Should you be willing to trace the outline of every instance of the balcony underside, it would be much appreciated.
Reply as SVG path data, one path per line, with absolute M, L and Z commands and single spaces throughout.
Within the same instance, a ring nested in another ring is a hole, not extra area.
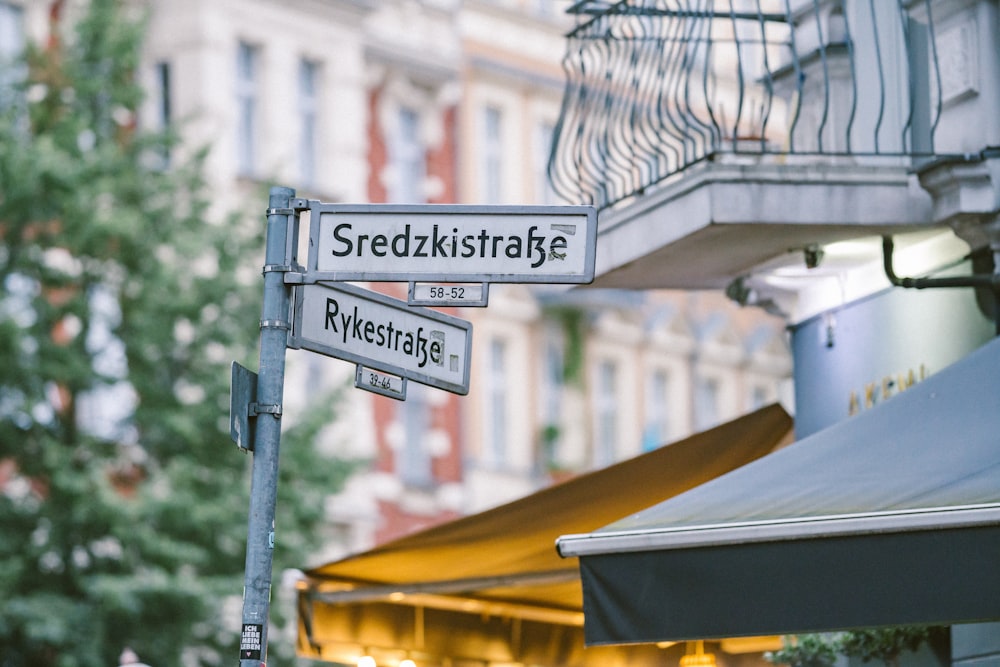
M 822 162 L 791 159 L 745 158 L 740 162 L 729 156 L 725 161 L 707 161 L 693 167 L 676 180 L 601 215 L 598 239 L 595 287 L 640 288 L 718 289 L 768 262 L 773 269 L 775 260 L 802 263 L 804 248 L 866 237 L 933 229 L 930 198 L 904 163 L 875 163 L 867 164 Z

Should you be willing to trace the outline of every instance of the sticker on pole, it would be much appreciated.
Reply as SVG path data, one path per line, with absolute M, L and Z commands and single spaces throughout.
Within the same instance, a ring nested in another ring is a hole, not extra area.
M 240 660 L 260 660 L 262 653 L 262 632 L 263 628 L 262 624 L 243 624 L 242 628 L 240 644 Z
M 352 362 L 365 367 L 459 394 L 467 394 L 469 389 L 471 338 L 471 323 L 425 308 L 408 306 L 406 302 L 348 284 L 311 284 L 296 286 L 294 294 L 294 313 L 289 345 Z

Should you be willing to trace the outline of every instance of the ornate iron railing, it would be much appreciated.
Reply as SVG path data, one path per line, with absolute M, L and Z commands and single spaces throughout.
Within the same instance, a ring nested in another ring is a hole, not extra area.
M 933 154 L 933 138 L 941 112 L 941 87 L 930 0 L 583 0 L 570 7 L 581 22 L 567 37 L 565 94 L 549 161 L 549 177 L 556 191 L 569 201 L 605 208 L 642 192 L 695 164 L 722 153 L 872 156 L 912 156 Z

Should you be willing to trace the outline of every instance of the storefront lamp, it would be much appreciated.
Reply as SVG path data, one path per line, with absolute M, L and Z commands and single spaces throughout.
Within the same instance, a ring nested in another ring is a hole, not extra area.
M 400 660 L 399 667 L 416 667 L 415 662 L 411 659 L 406 659 Z
M 376 667 L 376 661 L 372 656 L 368 655 L 364 655 L 358 659 L 357 663 L 357 667 Z
M 685 655 L 680 660 L 680 667 L 716 667 L 715 655 L 711 653 L 705 653 L 702 639 L 694 642 L 687 642 Z M 694 645 L 692 653 L 692 644 Z

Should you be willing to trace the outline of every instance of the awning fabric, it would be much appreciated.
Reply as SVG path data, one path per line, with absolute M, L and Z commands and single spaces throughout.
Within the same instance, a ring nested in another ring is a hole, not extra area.
M 574 665 L 603 664 L 644 664 L 643 653 L 649 653 L 649 665 L 664 657 L 652 647 L 622 653 L 620 649 L 583 653 L 583 614 L 579 575 L 574 563 L 561 559 L 554 548 L 557 536 L 570 532 L 587 531 L 681 493 L 772 452 L 792 440 L 792 419 L 776 404 L 710 430 L 609 467 L 577 477 L 508 504 L 398 539 L 365 552 L 309 570 L 299 594 L 299 653 L 303 656 L 353 663 L 360 651 L 379 649 L 418 652 L 458 659 Z
M 563 535 L 557 545 L 563 556 L 579 556 L 584 595 L 586 642 L 593 645 L 762 634 L 781 634 L 898 624 L 948 624 L 1000 618 L 1000 340 L 995 340 L 958 362 L 875 407 L 688 492 L 587 534 Z

